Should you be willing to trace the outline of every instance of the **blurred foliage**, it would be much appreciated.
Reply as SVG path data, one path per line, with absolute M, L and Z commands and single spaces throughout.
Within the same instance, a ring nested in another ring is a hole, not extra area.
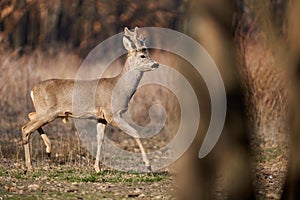
M 182 12 L 184 9 L 185 4 L 184 0 L 166 0 L 162 1 L 156 0 L 147 1 L 129 0 L 56 0 L 51 1 L 43 0 L 1 0 L 0 5 L 0 51 L 3 50 L 19 48 L 30 50 L 40 47 L 45 50 L 50 45 L 64 44 L 71 49 L 79 50 L 80 53 L 86 53 L 96 44 L 113 35 L 122 31 L 125 26 L 132 28 L 136 26 L 144 27 L 153 26 L 157 27 L 174 28 L 178 25 L 178 20 L 183 17 Z

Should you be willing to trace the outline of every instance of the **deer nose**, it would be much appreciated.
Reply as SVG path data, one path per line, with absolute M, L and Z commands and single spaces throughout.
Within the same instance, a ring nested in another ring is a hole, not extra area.
M 152 66 L 153 69 L 155 69 L 159 67 L 159 65 L 156 61 Z

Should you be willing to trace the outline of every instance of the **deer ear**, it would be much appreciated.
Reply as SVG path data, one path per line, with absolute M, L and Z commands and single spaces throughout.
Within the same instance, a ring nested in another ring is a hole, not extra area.
M 126 27 L 125 26 L 124 31 L 125 35 L 130 35 L 130 32 L 128 28 Z
M 138 27 L 135 27 L 134 31 L 137 36 L 138 33 Z
M 130 52 L 134 50 L 132 46 L 132 42 L 126 37 L 124 35 L 123 40 L 123 44 L 125 48 L 128 52 Z

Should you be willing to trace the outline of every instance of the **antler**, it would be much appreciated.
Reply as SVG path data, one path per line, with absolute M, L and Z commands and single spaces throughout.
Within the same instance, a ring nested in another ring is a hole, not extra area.
M 141 34 L 138 35 L 138 27 L 135 27 L 134 31 L 132 32 L 126 27 L 125 26 L 124 32 L 124 36 L 128 38 L 132 43 L 133 46 L 132 47 L 137 50 L 141 50 L 141 49 L 145 48 L 145 44 L 146 38 Z

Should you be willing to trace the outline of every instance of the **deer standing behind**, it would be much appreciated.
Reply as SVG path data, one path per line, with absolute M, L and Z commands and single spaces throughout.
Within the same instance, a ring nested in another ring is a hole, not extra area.
M 28 114 L 30 121 L 22 127 L 22 134 L 25 153 L 25 160 L 26 166 L 29 170 L 33 170 L 28 143 L 30 135 L 37 130 L 41 136 L 46 146 L 46 152 L 50 157 L 51 149 L 51 142 L 43 130 L 42 127 L 57 118 L 61 118 L 65 119 L 69 117 L 84 119 L 92 119 L 97 120 L 97 152 L 94 167 L 96 172 L 100 171 L 99 163 L 100 161 L 101 147 L 103 142 L 105 130 L 107 124 L 120 128 L 127 133 L 133 136 L 141 151 L 142 158 L 148 170 L 151 171 L 151 166 L 143 146 L 139 138 L 139 133 L 122 118 L 128 110 L 128 104 L 136 90 L 142 77 L 144 72 L 150 71 L 158 68 L 159 64 L 151 58 L 145 45 L 145 38 L 138 34 L 138 27 L 132 32 L 126 28 L 124 31 L 123 44 L 128 52 L 127 59 L 121 73 L 115 77 L 111 78 L 102 78 L 97 80 L 83 81 L 64 79 L 52 79 L 44 81 L 34 86 L 31 92 L 31 97 L 34 105 L 35 111 Z M 93 108 L 88 108 L 79 114 L 73 112 L 72 106 L 73 104 L 73 91 L 75 83 L 81 86 L 76 88 L 77 98 L 85 98 L 79 94 L 82 90 L 82 94 L 96 84 L 95 105 Z M 122 81 L 121 88 L 118 88 L 117 101 L 117 111 L 113 113 L 111 104 L 113 91 L 118 81 Z M 122 79 L 121 78 L 126 74 L 126 78 Z

